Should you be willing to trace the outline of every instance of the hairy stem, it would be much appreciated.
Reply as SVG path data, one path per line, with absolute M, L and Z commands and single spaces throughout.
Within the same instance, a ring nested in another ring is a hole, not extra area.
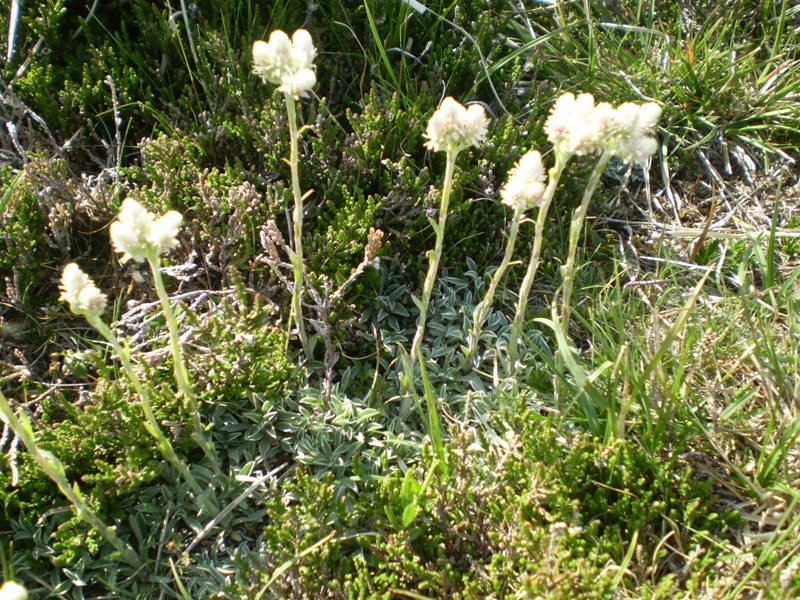
M 292 218 L 294 253 L 292 257 L 292 262 L 294 277 L 294 283 L 292 291 L 292 305 L 289 324 L 291 330 L 292 316 L 297 323 L 298 333 L 306 357 L 310 359 L 310 352 L 302 314 L 303 270 L 303 251 L 302 238 L 303 216 L 303 198 L 299 178 L 298 141 L 299 137 L 296 119 L 297 119 L 296 103 L 294 98 L 289 92 L 284 94 L 286 106 L 290 135 L 290 165 L 293 197 L 294 203 Z
M 542 199 L 535 226 L 534 239 L 532 252 L 520 290 L 515 312 L 515 316 L 511 326 L 508 355 L 508 374 L 513 375 L 516 370 L 516 352 L 529 296 L 539 265 L 544 234 L 544 229 L 550 205 L 554 197 L 556 188 L 561 175 L 570 157 L 562 155 L 556 150 L 556 163 L 548 172 L 548 184 Z
M 584 192 L 581 203 L 578 208 L 574 211 L 570 226 L 568 255 L 566 263 L 562 270 L 563 283 L 561 305 L 561 327 L 567 337 L 570 318 L 570 304 L 574 279 L 575 263 L 579 236 L 584 224 L 590 202 L 599 182 L 600 178 L 612 155 L 608 152 L 604 152 L 599 159 L 593 170 Z
M 219 462 L 213 447 L 204 434 L 198 403 L 190 384 L 188 372 L 181 352 L 178 331 L 178 325 L 160 271 L 160 258 L 152 251 L 147 258 L 154 280 L 157 294 L 160 301 L 169 332 L 170 346 L 173 362 L 174 375 L 180 391 L 189 404 L 193 427 L 192 439 L 200 446 L 209 459 L 215 471 L 219 472 Z
M 416 359 L 421 346 L 426 324 L 427 311 L 441 258 L 443 247 L 444 232 L 446 223 L 449 204 L 449 198 L 451 193 L 457 152 L 447 152 L 447 160 L 440 207 L 439 212 L 438 223 L 435 227 L 436 236 L 434 250 L 428 252 L 429 265 L 423 287 L 423 293 L 418 305 L 420 312 L 418 324 L 412 344 L 410 354 L 412 363 Z
M 466 358 L 468 363 L 476 352 L 483 323 L 492 305 L 496 291 L 511 261 L 521 221 L 525 207 L 519 206 L 515 210 L 511 223 L 508 239 L 504 255 L 500 265 L 493 275 L 488 289 L 483 299 L 474 311 L 473 320 L 473 329 L 471 334 Z
M 126 374 L 138 396 L 145 418 L 145 428 L 156 441 L 157 447 L 166 460 L 178 471 L 198 498 L 203 493 L 203 489 L 189 471 L 187 465 L 177 456 L 171 443 L 161 429 L 155 415 L 147 393 L 141 380 L 133 368 L 130 358 L 130 353 L 127 347 L 122 345 L 114 333 L 97 315 L 85 314 L 87 321 L 108 341 L 119 358 Z

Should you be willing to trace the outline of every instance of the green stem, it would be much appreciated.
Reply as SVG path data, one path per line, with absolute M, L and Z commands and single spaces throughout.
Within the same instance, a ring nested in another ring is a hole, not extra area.
M 583 195 L 581 203 L 573 214 L 570 225 L 568 254 L 566 264 L 561 268 L 562 278 L 561 313 L 561 322 L 560 327 L 567 340 L 569 339 L 569 331 L 571 304 L 571 298 L 574 281 L 575 264 L 579 239 L 588 210 L 588 206 L 600 180 L 601 175 L 613 155 L 606 150 L 598 160 L 591 174 Z M 556 354 L 554 381 L 554 388 L 556 397 L 560 396 L 562 374 L 564 369 L 564 356 L 560 349 Z M 553 303 L 554 307 L 553 311 L 555 319 L 555 297 Z
M 492 305 L 496 291 L 511 261 L 513 254 L 521 220 L 525 210 L 525 206 L 519 206 L 515 210 L 511 223 L 509 235 L 504 255 L 500 265 L 493 275 L 488 289 L 482 301 L 476 308 L 473 317 L 473 329 L 470 337 L 469 346 L 466 358 L 468 363 L 476 352 L 479 339 L 483 323 Z
M 141 380 L 133 368 L 130 358 L 130 353 L 127 347 L 122 345 L 111 329 L 95 314 L 83 313 L 87 320 L 111 345 L 121 362 L 124 370 L 139 397 L 140 402 L 145 418 L 145 428 L 156 441 L 157 447 L 166 460 L 179 472 L 192 490 L 199 498 L 203 492 L 202 488 L 189 471 L 185 463 L 177 456 L 171 443 L 161 429 L 155 415 L 147 393 Z
M 561 310 L 561 327 L 567 338 L 570 318 L 570 304 L 574 279 L 575 263 L 579 238 L 588 210 L 588 206 L 600 180 L 600 178 L 612 155 L 605 151 L 599 159 L 593 170 L 584 192 L 580 206 L 574 212 L 570 226 L 568 255 L 566 264 L 562 269 L 562 276 L 563 280 Z
M 530 293 L 539 265 L 546 221 L 549 209 L 555 194 L 556 187 L 570 156 L 562 156 L 556 151 L 556 162 L 553 168 L 549 170 L 547 187 L 543 196 L 535 226 L 534 239 L 532 252 L 526 272 L 522 282 L 516 307 L 515 316 L 511 326 L 508 355 L 508 375 L 513 375 L 516 370 L 516 354 L 521 331 Z
M 289 93 L 284 93 L 290 134 L 290 167 L 294 205 L 292 217 L 294 252 L 292 259 L 294 278 L 294 284 L 292 292 L 292 305 L 289 324 L 291 330 L 292 316 L 297 324 L 300 341 L 307 358 L 311 359 L 302 313 L 303 269 L 303 251 L 302 238 L 303 216 L 303 198 L 299 178 L 298 141 L 299 137 L 296 119 L 297 114 L 295 98 Z
M 150 252 L 147 258 L 154 280 L 157 294 L 159 298 L 167 325 L 169 334 L 171 352 L 173 359 L 173 367 L 175 379 L 182 394 L 189 404 L 193 427 L 192 439 L 201 447 L 211 462 L 213 469 L 219 473 L 219 462 L 212 445 L 205 436 L 200 416 L 199 405 L 190 384 L 188 372 L 185 365 L 180 348 L 177 320 L 172 310 L 171 304 L 160 271 L 160 258 L 156 253 Z
M 439 212 L 438 224 L 435 228 L 436 237 L 434 250 L 428 252 L 429 265 L 423 288 L 423 293 L 418 305 L 420 312 L 418 324 L 412 344 L 410 355 L 412 364 L 420 350 L 426 324 L 427 311 L 441 258 L 443 247 L 444 232 L 453 180 L 456 160 L 459 152 L 447 152 L 446 168 L 441 201 Z
M 59 459 L 47 451 L 40 449 L 36 441 L 30 422 L 22 412 L 18 419 L 5 397 L 0 391 L 0 412 L 3 421 L 7 422 L 17 436 L 23 443 L 31 456 L 74 507 L 78 517 L 84 521 L 100 533 L 102 537 L 115 548 L 126 562 L 135 567 L 140 566 L 141 560 L 132 548 L 118 538 L 113 528 L 106 525 L 88 506 L 84 500 L 77 484 L 71 486 L 68 482 L 63 464 Z

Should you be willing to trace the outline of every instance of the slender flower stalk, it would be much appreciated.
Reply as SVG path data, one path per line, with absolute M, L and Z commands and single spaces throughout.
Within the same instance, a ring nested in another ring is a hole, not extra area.
M 420 313 L 417 328 L 413 340 L 410 353 L 412 364 L 421 351 L 421 344 L 426 325 L 427 312 L 443 250 L 444 232 L 447 218 L 456 160 L 458 152 L 448 151 L 446 157 L 446 167 L 439 211 L 438 222 L 434 228 L 436 235 L 434 250 L 428 252 L 428 258 L 429 264 L 423 286 L 423 291 L 418 306 Z
M 77 516 L 93 528 L 118 551 L 123 559 L 132 566 L 137 567 L 141 564 L 141 560 L 133 549 L 116 535 L 114 528 L 107 526 L 86 503 L 77 484 L 70 485 L 62 462 L 52 454 L 38 446 L 31 424 L 27 417 L 22 411 L 18 418 L 3 393 L 0 391 L 0 419 L 9 425 L 16 435 L 22 442 L 33 459 L 54 483 L 75 509 Z
M 485 296 L 475 309 L 473 315 L 473 328 L 469 340 L 469 346 L 466 357 L 468 362 L 475 354 L 483 324 L 490 309 L 497 289 L 511 261 L 521 220 L 524 213 L 524 207 L 520 206 L 516 208 L 512 217 L 508 238 L 504 255 L 498 269 L 494 272 Z
M 181 475 L 199 499 L 202 495 L 204 490 L 193 476 L 184 462 L 178 457 L 171 443 L 162 430 L 156 418 L 147 393 L 141 380 L 132 366 L 129 349 L 119 341 L 113 332 L 99 317 L 92 315 L 86 315 L 87 320 L 109 343 L 119 358 L 125 372 L 139 398 L 145 418 L 144 427 L 155 440 L 157 448 L 164 457 Z
M 149 434 L 155 439 L 157 447 L 166 460 L 175 467 L 199 499 L 203 493 L 203 489 L 189 471 L 185 463 L 177 456 L 171 443 L 161 429 L 155 415 L 147 393 L 141 380 L 132 366 L 128 347 L 119 342 L 117 337 L 101 318 L 106 302 L 106 295 L 101 293 L 92 280 L 74 263 L 70 263 L 64 269 L 61 281 L 61 300 L 68 302 L 73 313 L 84 317 L 109 343 L 121 361 L 124 371 L 137 393 L 145 418 L 144 425 Z
M 132 260 L 136 262 L 147 261 L 153 276 L 157 292 L 168 327 L 174 374 L 181 393 L 189 404 L 193 427 L 192 437 L 208 457 L 215 471 L 219 471 L 219 462 L 213 447 L 205 435 L 200 416 L 199 406 L 189 381 L 189 377 L 180 348 L 177 323 L 160 272 L 160 255 L 178 246 L 177 237 L 183 217 L 177 211 L 170 211 L 158 218 L 147 210 L 133 198 L 127 198 L 123 203 L 117 220 L 111 224 L 110 231 L 112 242 L 116 250 L 122 254 L 122 263 Z
M 279 90 L 284 96 L 290 133 L 290 164 L 294 205 L 292 216 L 292 236 L 294 247 L 291 257 L 294 279 L 292 290 L 292 301 L 289 322 L 290 331 L 293 321 L 297 323 L 298 336 L 307 358 L 311 359 L 311 351 L 306 334 L 302 312 L 303 278 L 303 266 L 304 260 L 302 240 L 303 206 L 303 196 L 299 182 L 297 109 L 296 101 L 307 96 L 316 83 L 315 65 L 313 63 L 317 53 L 310 35 L 305 29 L 299 29 L 294 32 L 291 39 L 281 30 L 275 30 L 271 34 L 268 42 L 258 40 L 253 45 L 253 73 L 261 77 L 262 81 L 277 84 Z
M 546 221 L 549 209 L 555 194 L 556 187 L 570 157 L 556 150 L 555 155 L 555 165 L 548 171 L 548 183 L 539 206 L 539 211 L 535 225 L 533 246 L 526 272 L 521 285 L 516 306 L 515 315 L 511 326 L 508 353 L 508 373 L 513 374 L 516 370 L 516 356 L 519 339 L 528 302 L 529 295 L 532 288 L 539 265 Z
M 291 260 L 293 269 L 294 281 L 292 292 L 292 308 L 289 322 L 290 328 L 292 317 L 297 322 L 298 336 L 306 356 L 310 359 L 310 352 L 302 314 L 303 264 L 304 260 L 302 239 L 303 217 L 304 213 L 303 200 L 299 179 L 298 141 L 299 137 L 297 125 L 296 102 L 291 93 L 285 92 L 284 96 L 290 133 L 290 165 L 294 206 L 292 216 L 294 251 Z
M 561 327 L 567 336 L 570 318 L 570 307 L 572 291 L 574 283 L 575 262 L 579 237 L 585 221 L 591 199 L 599 183 L 601 176 L 612 156 L 611 152 L 606 150 L 599 158 L 592 172 L 583 194 L 581 203 L 574 212 L 570 225 L 568 254 L 566 264 L 561 268 L 562 276 L 561 315 Z
M 200 415 L 199 405 L 189 380 L 189 374 L 182 356 L 180 345 L 177 320 L 172 309 L 171 303 L 160 272 L 160 258 L 157 253 L 150 251 L 146 257 L 153 277 L 158 298 L 161 304 L 169 335 L 171 353 L 173 360 L 173 372 L 180 391 L 189 404 L 193 427 L 192 438 L 201 448 L 209 459 L 214 470 L 219 473 L 219 461 L 213 446 L 205 435 Z
M 428 139 L 425 146 L 434 151 L 444 151 L 446 155 L 446 167 L 439 212 L 438 223 L 431 221 L 436 237 L 433 251 L 428 252 L 428 268 L 423 286 L 422 296 L 417 303 L 420 313 L 417 327 L 409 355 L 413 364 L 420 352 L 426 324 L 427 311 L 435 282 L 443 249 L 444 234 L 457 157 L 462 150 L 479 145 L 486 137 L 488 122 L 483 106 L 473 104 L 467 108 L 448 96 L 429 120 L 425 135 Z
M 485 295 L 473 313 L 473 329 L 471 333 L 466 357 L 469 362 L 476 352 L 483 323 L 492 305 L 496 291 L 511 261 L 521 221 L 525 210 L 537 206 L 542 200 L 546 188 L 544 184 L 545 176 L 541 155 L 538 151 L 530 151 L 523 156 L 511 172 L 508 181 L 501 191 L 502 202 L 514 210 L 504 256 L 499 267 L 495 272 Z

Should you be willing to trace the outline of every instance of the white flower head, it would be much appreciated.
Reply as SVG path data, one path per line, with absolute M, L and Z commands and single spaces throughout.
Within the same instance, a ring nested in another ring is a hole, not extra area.
M 611 130 L 611 134 L 607 139 L 606 145 L 612 153 L 626 163 L 643 163 L 657 151 L 657 141 L 654 136 L 654 130 L 661 115 L 661 106 L 655 103 L 636 104 L 628 102 L 621 105 L 616 109 Z
M 598 150 L 604 134 L 602 128 L 604 120 L 602 116 L 607 113 L 605 105 L 596 115 L 593 95 L 586 93 L 576 96 L 568 91 L 557 99 L 545 124 L 544 129 L 549 141 L 565 156 L 580 155 L 591 153 Z
M 313 62 L 316 56 L 317 52 L 309 32 L 303 29 L 297 29 L 290 40 L 286 33 L 280 30 L 275 30 L 271 34 L 268 42 L 256 41 L 253 45 L 253 73 L 259 76 L 264 80 L 279 85 L 278 89 L 282 92 L 290 94 L 296 99 L 307 96 L 316 83 L 316 76 Z
M 427 139 L 426 146 L 434 151 L 459 152 L 471 146 L 476 146 L 483 142 L 487 134 L 488 122 L 485 111 L 481 105 L 473 104 L 466 108 L 451 97 L 446 97 L 438 109 L 429 120 L 425 134 Z
M 503 203 L 514 209 L 521 208 L 526 209 L 535 207 L 541 202 L 545 191 L 545 171 L 541 155 L 538 151 L 533 150 L 526 153 L 517 163 L 510 173 L 507 182 L 500 192 Z
M 170 211 L 159 218 L 153 221 L 147 240 L 159 255 L 175 248 L 178 243 L 177 237 L 183 218 L 181 214 L 176 211 Z
M 99 316 L 104 312 L 108 297 L 100 291 L 88 275 L 75 263 L 69 263 L 63 270 L 60 285 L 61 294 L 59 299 L 69 303 L 71 311 L 76 314 L 82 314 L 87 313 Z
M 0 589 L 0 600 L 28 600 L 28 593 L 25 587 L 14 581 L 5 581 Z
M 157 219 L 155 215 L 149 212 L 137 201 L 131 198 L 127 198 L 123 201 L 117 221 L 111 224 L 110 233 L 115 250 L 123 254 L 121 262 L 126 263 L 129 259 L 140 263 L 147 259 L 149 254 L 160 255 L 174 248 L 177 244 L 177 234 L 183 217 L 177 211 L 171 211 Z

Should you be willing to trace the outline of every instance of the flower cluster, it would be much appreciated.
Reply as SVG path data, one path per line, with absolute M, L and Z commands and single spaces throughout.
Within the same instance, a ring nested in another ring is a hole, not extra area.
M 71 311 L 76 314 L 87 314 L 99 316 L 103 313 L 108 297 L 100 291 L 88 275 L 75 263 L 69 263 L 63 270 L 60 285 L 61 294 L 59 299 L 69 303 Z
M 535 207 L 542 201 L 545 190 L 545 172 L 541 155 L 538 151 L 533 150 L 526 153 L 517 163 L 510 173 L 507 181 L 500 193 L 502 202 L 513 209 L 522 208 L 523 210 Z
M 641 163 L 654 154 L 658 147 L 657 140 L 652 135 L 661 115 L 662 109 L 658 104 L 654 103 L 637 104 L 628 102 L 619 106 L 615 111 L 612 134 L 609 138 L 608 145 L 612 149 L 613 154 L 625 162 Z
M 269 42 L 257 41 L 253 44 L 253 74 L 260 76 L 264 80 L 279 85 L 279 91 L 289 94 L 296 99 L 307 96 L 316 83 L 316 76 L 313 62 L 317 52 L 309 32 L 303 29 L 297 29 L 290 40 L 286 33 L 280 30 L 273 31 L 270 36 Z
M 593 96 L 587 93 L 576 96 L 571 93 L 566 93 L 557 99 L 545 124 L 545 133 L 558 152 L 567 157 L 607 151 L 625 162 L 642 162 L 655 153 L 657 146 L 653 131 L 661 114 L 661 107 L 655 103 L 636 104 L 624 103 L 615 109 L 608 103 L 595 104 Z
M 434 151 L 459 152 L 471 146 L 476 146 L 484 140 L 487 132 L 488 122 L 485 111 L 481 105 L 474 104 L 466 108 L 451 97 L 446 97 L 438 109 L 429 120 L 425 135 L 427 139 L 426 146 Z
M 182 220 L 182 215 L 175 211 L 170 211 L 158 218 L 153 214 L 149 212 L 136 200 L 129 198 L 123 201 L 118 218 L 111 226 L 110 233 L 115 250 L 123 254 L 121 259 L 122 263 L 132 260 L 142 263 L 152 253 L 158 256 L 176 247 L 177 243 L 177 236 Z

